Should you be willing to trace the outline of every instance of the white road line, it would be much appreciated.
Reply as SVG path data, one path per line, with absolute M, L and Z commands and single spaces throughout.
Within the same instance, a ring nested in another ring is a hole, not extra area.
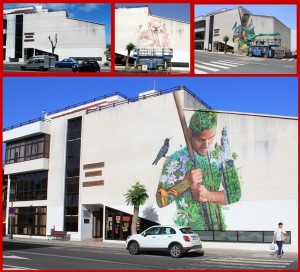
M 207 74 L 209 73 L 199 70 L 195 69 L 195 74 Z
M 30 259 L 18 256 L 12 255 L 8 255 L 10 256 L 3 256 L 4 259 L 25 259 L 29 260 Z
M 35 269 L 30 268 L 15 266 L 7 265 L 3 264 L 3 270 L 37 270 Z
M 221 70 L 209 67 L 203 65 L 195 64 L 195 67 L 198 68 L 199 68 L 211 71 L 216 72 Z
M 224 66 L 210 63 L 200 63 L 203 64 L 215 67 L 225 69 L 229 69 L 229 67 Z
M 227 62 L 221 61 L 217 61 L 219 62 L 211 62 L 214 63 L 225 65 L 231 67 L 238 67 L 239 65 L 234 64 Z
M 221 60 L 218 62 L 233 64 L 240 65 L 244 65 L 249 63 L 247 62 L 239 62 L 233 61 Z
M 81 260 L 104 263 L 112 263 L 126 266 L 132 266 L 143 267 L 151 269 L 162 269 L 164 268 L 159 266 L 153 265 L 154 266 L 148 265 L 138 264 L 125 262 L 117 261 L 111 261 L 98 259 L 86 258 L 77 257 L 69 256 L 57 255 L 53 254 L 49 254 L 35 253 L 31 252 L 17 251 L 17 253 L 27 254 L 31 255 L 44 256 L 60 258 L 72 259 Z

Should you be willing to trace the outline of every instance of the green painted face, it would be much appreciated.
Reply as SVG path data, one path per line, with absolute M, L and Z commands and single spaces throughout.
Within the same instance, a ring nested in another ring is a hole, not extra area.
M 199 133 L 204 130 L 208 130 L 217 126 L 217 113 L 213 111 L 209 110 L 198 110 L 196 111 L 195 111 L 190 120 L 189 128 L 191 129 L 194 135 Z

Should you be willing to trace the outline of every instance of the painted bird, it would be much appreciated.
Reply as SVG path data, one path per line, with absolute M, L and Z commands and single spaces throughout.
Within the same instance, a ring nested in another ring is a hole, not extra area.
M 172 137 L 168 138 L 166 138 L 163 145 L 158 153 L 156 158 L 152 164 L 152 165 L 156 165 L 160 159 L 166 155 L 168 151 L 169 147 L 169 142 Z

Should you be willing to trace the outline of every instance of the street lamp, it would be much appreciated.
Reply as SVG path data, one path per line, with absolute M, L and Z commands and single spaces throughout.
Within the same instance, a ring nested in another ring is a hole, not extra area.
M 15 194 L 16 192 L 14 187 L 11 187 L 10 190 L 11 207 L 9 209 L 9 218 L 10 228 L 10 232 L 9 239 L 13 239 L 13 218 L 15 215 L 13 206 L 13 202 L 15 197 Z

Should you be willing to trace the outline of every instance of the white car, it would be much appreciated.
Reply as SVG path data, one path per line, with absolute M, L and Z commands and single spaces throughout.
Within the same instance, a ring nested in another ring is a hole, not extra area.
M 190 227 L 186 226 L 164 226 L 160 225 L 158 226 L 154 226 L 147 229 L 140 234 L 136 234 L 128 237 L 126 241 L 126 248 L 130 254 L 135 255 L 139 254 L 142 251 L 150 251 L 169 252 L 173 258 L 179 258 L 186 253 L 190 253 L 199 252 L 203 257 L 204 253 L 202 250 L 202 243 L 199 236 Z

